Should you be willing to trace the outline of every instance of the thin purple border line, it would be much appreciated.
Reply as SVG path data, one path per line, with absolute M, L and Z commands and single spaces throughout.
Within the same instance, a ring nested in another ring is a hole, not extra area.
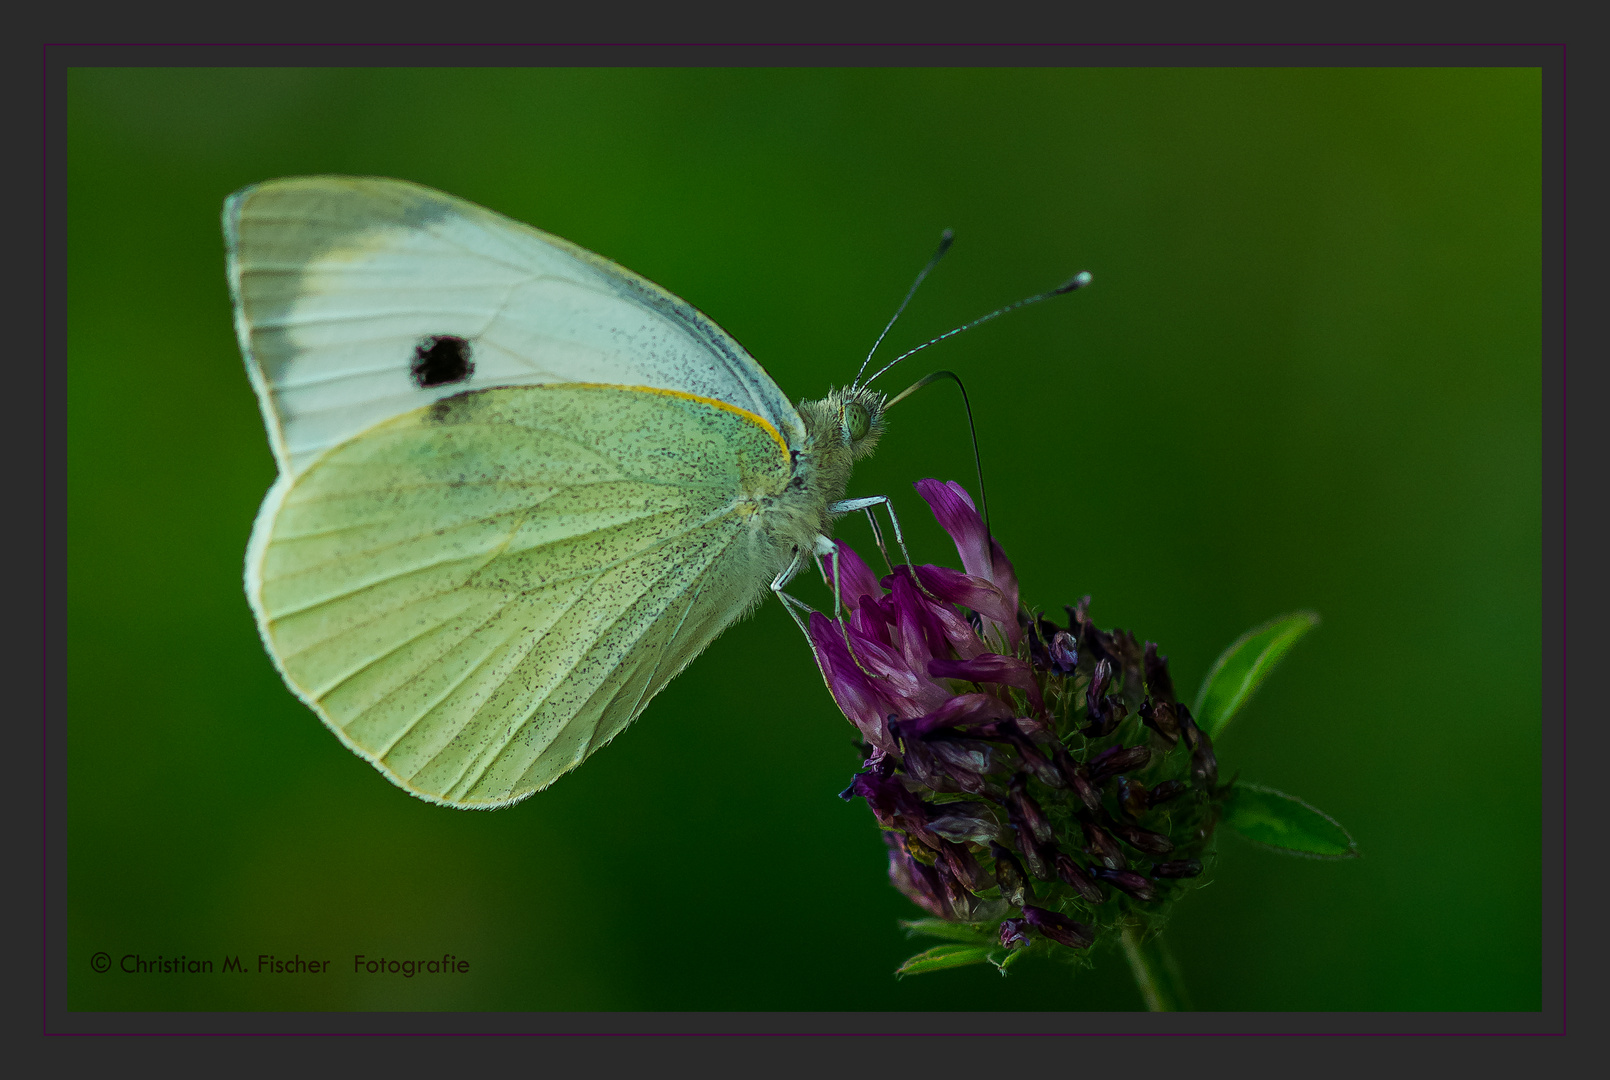
M 907 42 L 625 42 L 640 48 L 829 48 L 1159 48 L 1353 48 L 1558 48 L 1560 52 L 1560 886 L 1560 1030 L 1556 1032 L 1469 1032 L 1476 1035 L 1565 1035 L 1570 1029 L 1570 954 L 1566 948 L 1570 936 L 1568 770 L 1568 607 L 1568 429 L 1568 291 L 1567 44 L 1559 42 Z M 50 426 L 48 366 L 50 319 L 48 304 L 42 304 L 40 403 L 43 421 L 40 443 L 40 598 L 42 605 L 40 648 L 40 756 L 43 768 L 40 814 L 40 949 L 43 961 L 40 977 L 42 1034 L 55 1035 L 46 1022 L 50 989 L 50 855 L 47 824 L 50 805 L 50 733 L 48 729 L 50 622 L 48 611 L 50 540 L 48 461 Z M 105 42 L 45 42 L 40 49 L 40 263 L 47 297 L 50 272 L 50 48 L 109 45 Z M 339 47 L 380 48 L 619 48 L 619 42 L 347 42 Z M 686 1035 L 891 1035 L 871 1032 L 385 1032 L 391 1035 Z M 329 42 L 144 42 L 145 47 L 257 48 L 336 47 Z M 1439 1032 L 1263 1032 L 1274 1035 L 1444 1035 Z M 329 1035 L 347 1037 L 381 1032 L 205 1032 L 220 1035 Z M 1079 1035 L 1121 1035 L 1128 1032 L 1013 1032 L 1048 1037 Z M 178 1032 L 76 1032 L 80 1035 L 173 1035 Z M 1247 1035 L 1254 1032 L 1152 1032 L 1156 1035 Z M 983 1032 L 939 1032 L 943 1035 L 976 1035 Z

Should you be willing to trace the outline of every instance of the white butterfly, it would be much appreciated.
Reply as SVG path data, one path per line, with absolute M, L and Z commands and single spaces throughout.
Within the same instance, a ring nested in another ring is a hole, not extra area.
M 795 408 L 758 363 L 714 323 L 671 294 L 592 252 L 454 197 L 399 180 L 326 176 L 282 179 L 248 187 L 227 199 L 223 216 L 238 335 L 280 472 L 259 513 L 246 556 L 246 590 L 266 646 L 290 688 L 348 745 L 405 790 L 432 802 L 475 809 L 508 805 L 545 787 L 619 733 L 701 650 L 771 589 L 778 593 L 812 556 L 828 551 L 832 517 L 887 500 L 843 500 L 853 460 L 874 449 L 887 399 L 862 384 Z

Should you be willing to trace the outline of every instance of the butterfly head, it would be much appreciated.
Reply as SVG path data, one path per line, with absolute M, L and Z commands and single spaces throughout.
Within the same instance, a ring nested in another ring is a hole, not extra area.
M 854 459 L 858 460 L 872 453 L 883 431 L 887 400 L 884 394 L 865 386 L 831 390 L 822 403 L 827 414 L 836 424 L 840 447 L 850 450 Z

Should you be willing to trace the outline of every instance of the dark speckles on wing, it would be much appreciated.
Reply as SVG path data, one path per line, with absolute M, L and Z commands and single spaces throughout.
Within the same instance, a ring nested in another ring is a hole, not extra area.
M 427 407 L 424 417 L 427 423 L 452 425 L 469 423 L 476 418 L 477 414 L 489 407 L 487 397 L 488 389 L 468 390 L 437 400 Z
M 583 384 L 467 389 L 377 426 L 317 459 L 280 504 L 262 561 L 259 615 L 288 679 L 348 743 L 409 791 L 454 806 L 489 806 L 512 802 L 546 785 L 619 732 L 688 661 L 760 598 L 785 554 L 764 504 L 782 494 L 790 471 L 771 432 L 742 414 L 679 395 Z

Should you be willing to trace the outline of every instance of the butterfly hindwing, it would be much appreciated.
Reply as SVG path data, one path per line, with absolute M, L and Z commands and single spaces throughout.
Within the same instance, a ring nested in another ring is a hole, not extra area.
M 778 557 L 751 520 L 762 499 L 780 492 L 789 478 L 788 455 L 777 432 L 759 418 L 712 400 L 629 387 L 558 385 L 469 391 L 383 422 L 325 453 L 298 475 L 282 477 L 260 514 L 248 560 L 248 588 L 264 639 L 291 687 L 354 749 L 409 791 L 434 801 L 477 808 L 504 805 L 543 788 L 625 727 L 663 685 L 759 597 Z

